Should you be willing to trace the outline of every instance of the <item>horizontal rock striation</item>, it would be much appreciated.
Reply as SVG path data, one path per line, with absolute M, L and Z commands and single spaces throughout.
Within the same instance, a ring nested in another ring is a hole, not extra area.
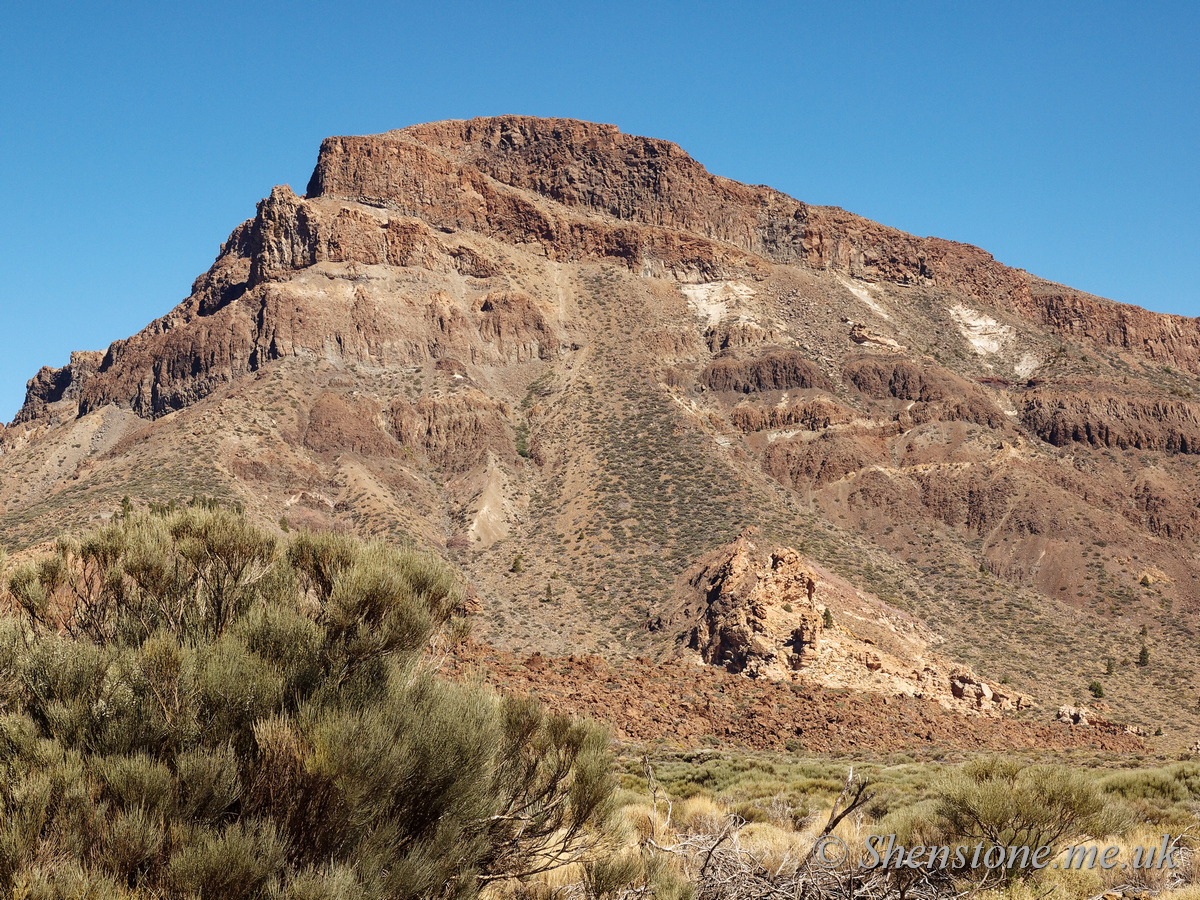
M 1195 320 L 1161 316 L 1079 295 L 1001 265 L 979 248 L 938 239 L 916 237 L 831 207 L 810 206 L 765 186 L 748 186 L 714 175 L 671 142 L 623 134 L 613 126 L 568 120 L 509 116 L 419 125 L 375 136 L 333 137 L 324 140 L 305 198 L 281 185 L 259 204 L 256 216 L 233 231 L 212 268 L 197 280 L 187 301 L 136 336 L 113 343 L 97 362 L 79 360 L 62 370 L 43 369 L 32 381 L 18 423 L 43 417 L 48 405 L 69 398 L 83 414 L 112 402 L 149 418 L 182 408 L 283 355 L 335 352 L 355 361 L 395 364 L 420 362 L 442 349 L 395 332 L 399 322 L 373 322 L 370 303 L 345 290 L 334 302 L 345 307 L 297 314 L 297 298 L 289 288 L 297 274 L 321 266 L 410 268 L 455 277 L 490 279 L 503 273 L 503 265 L 470 239 L 472 234 L 538 252 L 553 260 L 615 260 L 639 274 L 702 282 L 734 277 L 764 278 L 778 263 L 841 272 L 862 279 L 945 288 L 975 302 L 1010 310 L 1062 334 L 1099 345 L 1121 347 L 1158 362 L 1200 372 L 1200 331 Z M 717 329 L 709 340 L 714 350 L 773 336 L 741 330 Z M 555 344 L 552 328 L 531 325 L 542 333 L 519 352 L 543 358 Z M 473 341 L 464 340 L 456 349 L 469 358 Z M 474 346 L 477 357 L 487 357 L 487 348 Z
M 1114 348 L 1132 352 L 1143 359 L 1161 366 L 1174 366 L 1195 374 L 1200 373 L 1200 318 L 1156 313 L 1135 306 L 1108 301 L 1037 279 L 1031 279 L 1032 290 L 1012 295 L 1012 308 L 1030 323 L 1050 329 L 1065 339 L 1100 348 Z

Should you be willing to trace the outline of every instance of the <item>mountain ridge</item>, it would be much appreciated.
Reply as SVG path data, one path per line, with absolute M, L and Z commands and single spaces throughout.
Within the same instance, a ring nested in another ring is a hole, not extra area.
M 480 634 L 506 651 L 590 652 L 617 658 L 668 653 L 689 625 L 677 619 L 681 573 L 754 525 L 772 553 L 790 546 L 875 601 L 926 621 L 947 655 L 1035 697 L 1041 712 L 1078 700 L 1090 677 L 1109 671 L 1115 711 L 1151 728 L 1173 715 L 1179 737 L 1200 727 L 1185 701 L 1197 682 L 1184 648 L 1196 646 L 1199 514 L 1192 454 L 1199 452 L 1200 322 L 1119 305 L 1009 268 L 974 246 L 909 235 L 848 213 L 714 176 L 674 144 L 579 121 L 500 117 L 420 125 L 372 136 L 326 138 L 305 197 L 278 186 L 232 234 L 186 300 L 135 335 L 31 378 L 24 407 L 0 436 L 0 525 L 13 546 L 29 546 L 55 526 L 77 527 L 108 515 L 125 492 L 144 504 L 209 492 L 237 501 L 262 522 L 348 529 L 419 543 L 448 557 L 480 592 Z M 1165 667 L 1146 672 L 1121 664 L 1144 638 Z M 1151 685 L 1164 699 L 1139 703 Z M 835 616 L 858 603 L 847 593 Z

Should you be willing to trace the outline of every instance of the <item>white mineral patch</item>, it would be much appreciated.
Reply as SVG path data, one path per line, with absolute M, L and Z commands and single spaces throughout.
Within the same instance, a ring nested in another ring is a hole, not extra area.
M 680 285 L 681 290 L 687 299 L 689 307 L 699 316 L 706 319 L 708 327 L 714 327 L 729 315 L 731 307 L 735 307 L 742 301 L 754 296 L 754 291 L 746 284 L 736 281 L 729 281 L 704 284 L 688 284 Z
M 1012 326 L 1004 325 L 994 319 L 960 304 L 956 304 L 948 310 L 963 335 L 972 345 L 977 353 L 981 355 L 998 353 L 1004 344 L 1010 340 L 1014 330 Z
M 1037 357 L 1030 353 L 1024 353 L 1020 359 L 1014 367 L 1015 374 L 1020 378 L 1027 378 L 1040 366 L 1040 361 Z
M 872 296 L 869 286 L 861 283 L 857 283 L 838 274 L 838 278 L 842 285 L 855 297 L 883 318 L 890 320 L 890 316 L 884 309 Z

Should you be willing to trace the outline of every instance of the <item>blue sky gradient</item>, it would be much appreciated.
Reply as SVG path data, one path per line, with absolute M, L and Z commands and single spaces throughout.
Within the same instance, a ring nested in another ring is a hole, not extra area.
M 4 3 L 0 36 L 0 213 L 0 422 L 12 419 L 38 366 L 65 364 L 72 349 L 99 349 L 140 329 L 184 298 L 230 232 L 278 182 L 303 192 L 323 136 L 378 132 L 418 122 L 506 113 L 583 118 L 674 141 L 718 175 L 771 185 L 809 203 L 837 205 L 893 227 L 980 245 L 1006 263 L 1096 294 L 1166 312 L 1200 316 L 1200 291 L 1192 268 L 1200 238 L 1200 6 L 1194 3 L 699 3 L 340 3 L 51 3 Z

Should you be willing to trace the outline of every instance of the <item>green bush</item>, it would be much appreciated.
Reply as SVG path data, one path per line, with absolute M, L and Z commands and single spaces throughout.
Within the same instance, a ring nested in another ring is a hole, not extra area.
M 480 686 L 446 682 L 430 669 L 431 649 L 467 631 L 452 614 L 462 601 L 451 574 L 436 558 L 334 535 L 294 534 L 284 545 L 234 512 L 196 503 L 184 509 L 128 516 L 77 540 L 61 539 L 52 555 L 8 574 L 7 586 L 15 613 L 0 618 L 0 895 L 19 889 L 33 896 L 118 896 L 123 893 L 202 897 L 474 897 L 488 880 L 546 871 L 611 838 L 614 787 L 607 738 L 599 728 L 548 713 L 531 701 L 500 697 Z
M 1121 813 L 1107 803 L 1099 787 L 1083 773 L 1058 766 L 1024 766 L 1017 760 L 994 756 L 972 760 L 953 772 L 937 786 L 936 814 L 939 825 L 952 838 L 1004 847 L 1028 847 L 1031 854 L 1041 847 L 1050 847 L 1056 854 L 1065 839 L 1097 839 L 1121 830 L 1125 824 Z M 1029 864 L 1012 869 L 1008 874 L 1014 876 L 1022 869 L 1030 869 Z

